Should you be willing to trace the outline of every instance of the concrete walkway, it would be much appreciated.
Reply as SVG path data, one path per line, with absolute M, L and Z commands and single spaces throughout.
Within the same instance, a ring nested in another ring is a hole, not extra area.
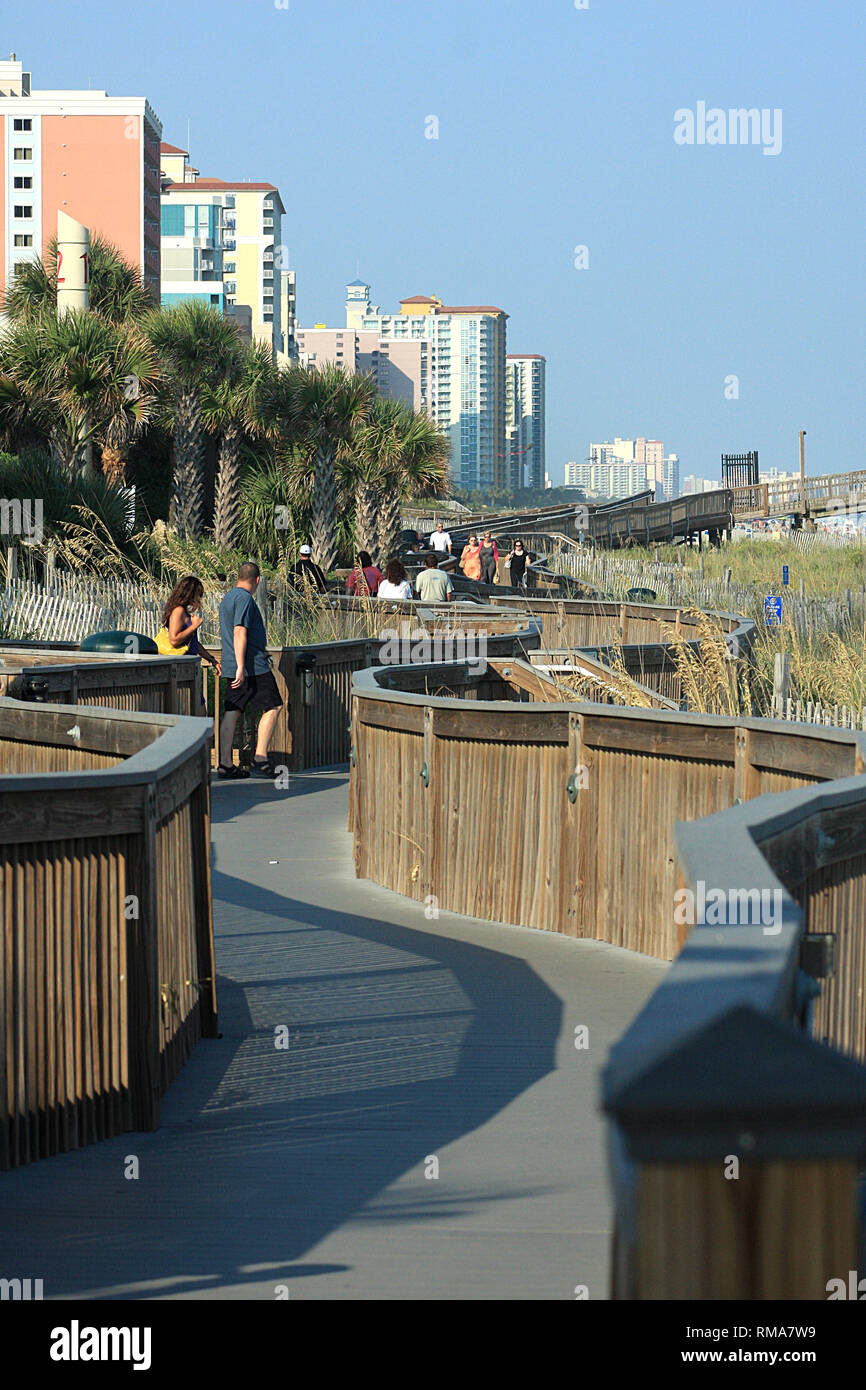
M 284 1285 L 292 1298 L 573 1298 L 576 1284 L 588 1285 L 590 1298 L 606 1298 L 611 1211 L 605 1173 L 603 1124 L 597 1110 L 598 1072 L 609 1049 L 662 977 L 665 965 L 611 947 L 447 914 L 427 921 L 423 907 L 354 877 L 346 821 L 346 773 L 340 770 L 296 775 L 288 793 L 257 782 L 214 786 L 215 916 L 221 1039 L 202 1043 L 164 1099 L 160 1131 L 130 1135 L 0 1175 L 0 1276 L 43 1278 L 45 1297 L 275 1299 Z M 576 1026 L 589 1027 L 589 1050 L 574 1049 Z M 125 1160 L 137 1156 L 139 1178 L 124 1178 Z

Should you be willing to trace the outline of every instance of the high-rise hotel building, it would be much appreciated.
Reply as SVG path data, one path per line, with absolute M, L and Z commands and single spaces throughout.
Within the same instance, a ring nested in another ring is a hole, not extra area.
M 0 220 L 4 232 L 0 264 L 0 295 L 14 276 L 17 263 L 42 256 L 57 231 L 57 211 L 64 212 L 118 248 L 125 259 L 139 268 L 158 300 L 160 281 L 160 156 L 161 124 L 145 97 L 112 97 L 100 90 L 41 90 L 32 88 L 31 75 L 13 55 L 0 63 Z
M 508 469 L 508 486 L 513 490 L 525 488 L 541 489 L 545 488 L 545 358 L 539 354 L 508 354 L 506 358 L 506 449 Z
M 284 280 L 282 217 L 285 211 L 278 189 L 269 183 L 202 178 L 184 149 L 164 143 L 161 151 L 162 185 L 162 304 L 169 305 L 196 298 L 236 317 L 243 332 L 270 345 L 275 354 L 289 352 L 283 320 L 290 306 L 294 313 L 294 280 Z
M 425 411 L 451 439 L 451 477 L 457 486 L 473 489 L 508 485 L 508 463 L 506 451 L 506 313 L 495 306 L 444 305 L 438 297 L 414 296 L 401 301 L 399 314 L 384 313 L 370 302 L 370 286 L 359 280 L 347 286 L 346 329 L 329 331 L 324 325 L 297 331 L 300 362 L 342 362 L 349 370 L 372 371 L 382 394 L 406 399 L 416 409 Z

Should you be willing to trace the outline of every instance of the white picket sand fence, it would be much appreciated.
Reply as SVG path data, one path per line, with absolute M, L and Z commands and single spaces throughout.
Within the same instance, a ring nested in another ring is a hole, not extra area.
M 108 630 L 127 630 L 153 636 L 161 625 L 161 604 L 141 585 L 114 579 L 74 575 L 58 572 L 47 586 L 25 579 L 11 579 L 0 596 L 0 624 L 10 638 L 53 642 L 78 642 L 91 633 Z

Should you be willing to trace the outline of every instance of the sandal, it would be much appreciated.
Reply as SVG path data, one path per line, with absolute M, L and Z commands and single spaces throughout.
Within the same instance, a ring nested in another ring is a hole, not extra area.
M 251 771 L 257 774 L 271 778 L 277 775 L 277 769 L 275 764 L 268 758 L 261 760 L 254 758 L 251 768 Z
M 229 767 L 221 764 L 217 767 L 218 778 L 226 780 L 234 780 L 249 778 L 249 770 L 245 767 L 233 765 Z

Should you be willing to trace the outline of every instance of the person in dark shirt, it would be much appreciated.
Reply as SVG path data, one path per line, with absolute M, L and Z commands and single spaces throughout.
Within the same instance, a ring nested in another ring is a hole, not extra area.
M 321 568 L 311 560 L 311 547 L 306 544 L 300 547 L 300 559 L 289 569 L 289 578 L 295 588 L 302 591 L 311 587 L 319 592 L 325 592 L 327 588 L 327 580 Z
M 261 711 L 253 769 L 257 774 L 272 778 L 276 770 L 269 757 L 269 746 L 283 702 L 274 677 L 267 651 L 266 629 L 254 596 L 259 584 L 260 572 L 255 562 L 246 562 L 240 567 L 236 586 L 225 595 L 219 608 L 222 674 L 229 682 L 225 696 L 224 713 L 219 732 L 220 754 L 218 774 L 221 778 L 234 778 L 247 775 L 245 770 L 234 766 L 232 749 L 237 718 L 247 708 Z
M 505 564 L 509 565 L 511 586 L 523 587 L 525 572 L 530 562 L 521 540 L 517 538 Z

